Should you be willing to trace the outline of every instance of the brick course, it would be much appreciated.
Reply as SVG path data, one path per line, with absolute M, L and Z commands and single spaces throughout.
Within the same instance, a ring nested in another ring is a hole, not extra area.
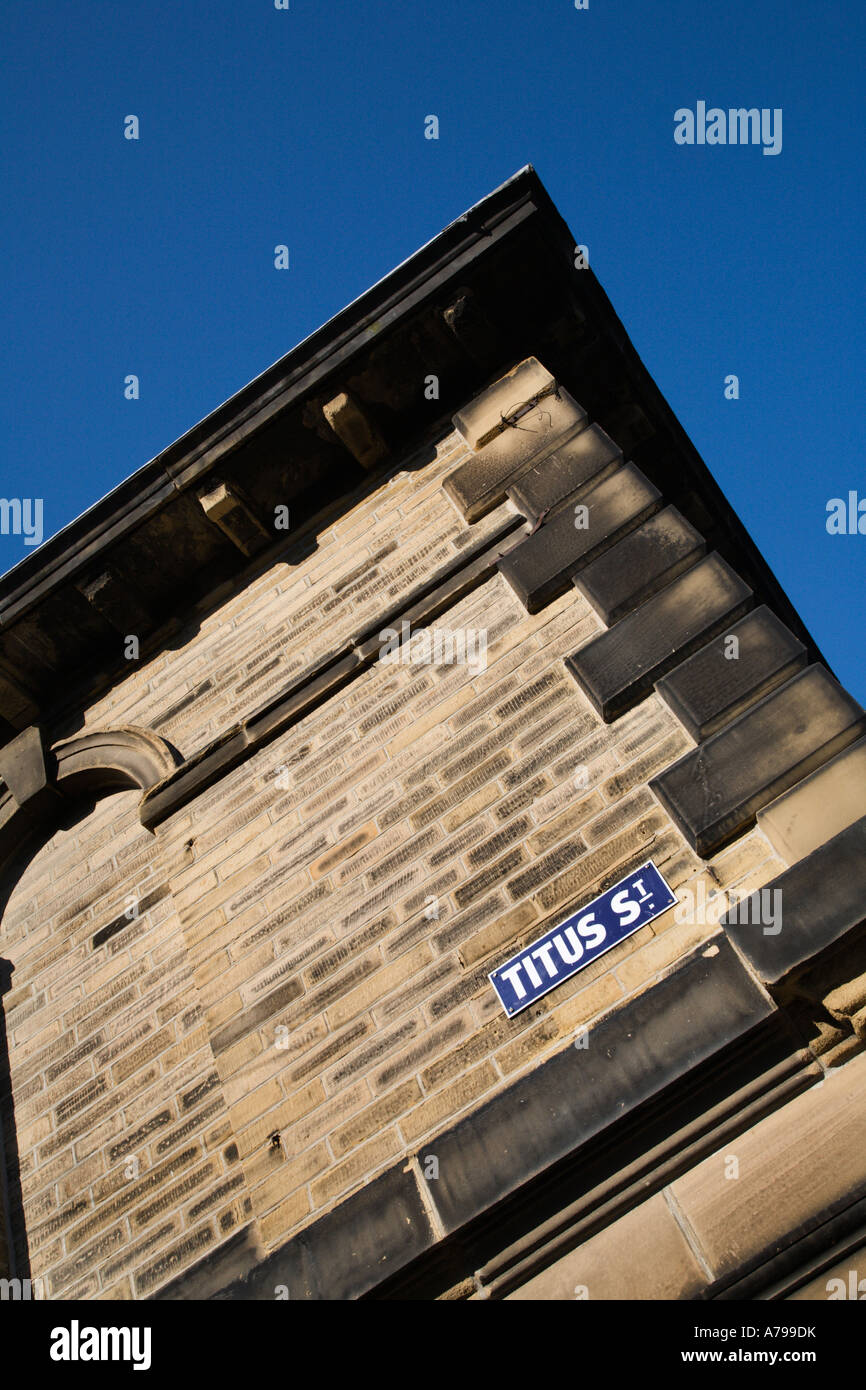
M 434 625 L 486 632 L 487 668 L 375 662 L 147 835 L 137 821 L 133 794 L 111 797 L 53 839 L 32 861 L 13 893 L 4 922 L 16 976 L 6 1003 L 25 1203 L 36 1273 L 47 1273 L 53 1295 L 78 1287 L 89 1297 L 144 1297 L 216 1245 L 237 1223 L 252 1219 L 265 1250 L 274 1247 L 571 1040 L 575 1030 L 643 987 L 716 927 L 654 922 L 514 1020 L 504 1018 L 486 977 L 494 965 L 650 855 L 687 886 L 703 869 L 646 784 L 694 743 L 655 693 L 611 726 L 603 723 L 568 674 L 564 660 L 600 632 L 599 618 L 575 588 L 531 616 L 497 572 L 438 615 Z M 470 531 L 440 486 L 467 451 L 457 435 L 448 435 L 423 471 L 401 470 L 323 529 L 312 555 L 270 565 L 189 630 L 179 646 L 141 664 L 84 712 L 85 729 L 131 723 L 159 731 L 188 756 L 311 665 L 366 629 L 457 557 Z M 758 846 L 735 865 L 719 856 L 719 879 L 775 871 L 770 848 L 757 830 Z M 506 501 L 471 528 L 473 541 L 495 532 L 514 508 Z M 122 920 L 130 893 L 148 907 L 138 921 Z

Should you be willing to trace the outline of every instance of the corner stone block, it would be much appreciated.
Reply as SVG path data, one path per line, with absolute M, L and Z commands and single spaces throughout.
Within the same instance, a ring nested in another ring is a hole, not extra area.
M 741 615 L 753 604 L 752 591 L 715 552 L 704 559 L 565 661 L 586 695 L 605 720 L 609 723 L 648 694 L 655 681 Z
M 734 910 L 722 918 L 722 926 L 766 985 L 777 985 L 790 974 L 812 964 L 821 953 L 833 949 L 850 932 L 857 930 L 866 919 L 866 816 L 852 824 L 759 890 L 781 895 L 768 901 L 781 904 L 780 930 L 766 931 L 757 909 Z
M 539 463 L 532 466 L 507 492 L 517 508 L 534 524 L 542 517 L 559 510 L 564 502 L 578 499 L 588 487 L 608 476 L 623 463 L 622 451 L 597 424 L 592 424 Z
M 632 611 L 701 559 L 706 551 L 706 541 L 673 506 L 661 510 L 579 573 L 574 582 L 608 627 Z
M 572 577 L 585 565 L 638 525 L 661 505 L 661 496 L 657 490 L 633 464 L 628 464 L 588 491 L 581 506 L 586 508 L 586 525 L 577 525 L 578 518 L 570 506 L 566 508 L 509 552 L 499 563 L 499 569 L 529 612 L 537 612 L 567 590 Z
M 509 422 L 518 416 L 527 402 L 539 399 L 554 392 L 556 385 L 554 377 L 535 357 L 529 357 L 518 364 L 508 373 L 483 391 L 452 417 L 452 423 L 471 449 L 477 450 L 509 426 Z
M 656 689 L 696 741 L 709 737 L 790 678 L 807 664 L 807 649 L 767 607 L 762 605 L 656 683 Z M 736 637 L 736 647 L 728 641 Z
M 866 738 L 848 747 L 829 762 L 758 812 L 758 824 L 777 852 L 788 864 L 794 864 L 810 855 L 813 851 L 859 819 L 866 816 Z
M 479 450 L 477 454 L 460 465 L 444 482 L 445 491 L 469 523 L 474 522 L 505 500 L 507 488 L 531 465 L 586 426 L 587 414 L 564 389 L 560 389 L 558 395 L 549 395 Z
M 803 671 L 651 781 L 650 786 L 673 817 L 693 849 L 706 858 L 753 824 L 758 811 L 862 736 L 866 728 L 863 709 L 822 666 L 814 665 Z

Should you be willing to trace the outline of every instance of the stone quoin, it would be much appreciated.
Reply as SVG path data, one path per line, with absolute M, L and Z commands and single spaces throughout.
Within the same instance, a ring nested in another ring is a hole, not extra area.
M 0 579 L 0 1202 L 0 1287 L 40 1289 L 49 1300 L 575 1299 L 636 1299 L 827 1298 L 827 1282 L 866 1265 L 861 1222 L 866 1182 L 866 723 L 664 399 L 536 173 L 527 166 Z M 58 1326 L 58 1355 L 101 1353 L 83 1320 Z M 531 996 L 525 1008 L 506 1010 L 492 980 L 501 967 Z M 673 897 L 648 905 L 634 882 L 651 862 Z M 724 1178 L 733 1134 L 740 1176 Z

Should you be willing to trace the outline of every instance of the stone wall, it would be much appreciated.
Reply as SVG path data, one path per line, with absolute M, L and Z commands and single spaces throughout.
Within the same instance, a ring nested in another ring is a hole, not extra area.
M 12 965 L 11 989 L 3 998 L 14 1114 L 4 1114 L 4 1131 L 18 1152 L 9 1156 L 20 1172 L 20 1204 L 26 1224 L 31 1278 L 43 1280 L 48 1297 L 143 1296 L 232 1230 L 244 1214 L 243 1176 L 176 910 L 154 838 L 139 824 L 136 794 L 127 792 L 73 810 L 64 826 L 36 853 L 13 887 L 3 915 L 3 953 Z
M 781 876 L 792 858 L 792 817 L 773 799 L 854 754 L 863 714 L 827 683 L 803 685 L 801 649 L 748 616 L 754 646 L 735 697 L 721 698 L 714 671 L 682 676 L 688 658 L 729 633 L 752 608 L 751 591 L 698 538 L 536 363 L 484 394 L 436 444 L 358 491 L 192 620 L 180 638 L 52 732 L 56 748 L 82 731 L 140 727 L 164 737 L 193 770 L 234 726 L 243 732 L 291 681 L 314 685 L 323 663 L 349 650 L 367 653 L 343 678 L 240 750 L 221 772 L 163 807 L 150 834 L 131 792 L 66 805 L 64 823 L 7 885 L 3 951 L 14 969 L 4 1002 L 12 1100 L 4 1115 L 14 1223 L 26 1222 L 30 1267 L 53 1297 L 144 1297 L 160 1290 L 242 1228 L 255 1259 L 270 1254 L 389 1172 L 413 1172 L 423 1195 L 440 1135 L 493 1102 L 702 951 L 709 962 L 719 954 L 721 908 Z M 487 978 L 492 968 L 650 857 L 679 895 L 714 903 L 712 916 L 672 908 L 513 1019 L 506 1018 Z M 383 660 L 381 624 L 413 606 L 423 589 L 426 627 L 484 635 L 484 661 Z M 800 992 L 802 1039 L 840 1062 L 862 1049 L 862 1002 L 824 979 Z M 640 1221 L 681 1249 L 672 1196 L 652 1196 Z M 748 988 L 770 1008 L 771 979 L 747 958 Z M 445 1234 L 433 1189 L 425 1207 L 435 1236 Z M 843 1014 L 828 1030 L 821 1009 L 832 994 Z M 866 810 L 855 795 L 832 834 Z M 814 716 L 790 733 L 796 699 Z M 570 518 L 587 498 L 588 537 Z M 689 769 L 684 792 L 669 780 L 673 764 Z M 735 739 L 749 767 L 735 773 Z M 630 1244 L 629 1224 L 609 1236 Z

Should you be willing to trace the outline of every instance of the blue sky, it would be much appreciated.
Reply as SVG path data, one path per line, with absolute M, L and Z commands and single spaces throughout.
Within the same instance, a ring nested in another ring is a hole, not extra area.
M 265 0 L 148 0 L 137 3 L 6 0 L 0 19 L 4 279 L 1 496 L 43 497 L 47 539 L 524 164 L 532 162 L 580 242 L 642 358 L 845 685 L 866 703 L 866 535 L 828 535 L 826 502 L 854 490 L 866 500 L 862 447 L 863 309 L 863 7 L 788 0 L 732 0 L 728 4 L 595 0 L 578 12 L 572 0 L 377 0 L 291 0 L 288 12 Z M 677 146 L 674 111 L 703 100 L 710 106 L 783 109 L 783 151 L 766 157 L 759 146 Z M 0 571 L 31 553 L 20 536 L 0 536 Z M 290 271 L 274 270 L 273 247 L 289 245 Z M 139 116 L 140 140 L 122 137 L 127 114 Z M 140 399 L 124 399 L 124 377 L 140 377 Z M 739 376 L 740 400 L 724 399 L 724 378 Z M 424 117 L 439 117 L 440 140 L 424 139 Z

